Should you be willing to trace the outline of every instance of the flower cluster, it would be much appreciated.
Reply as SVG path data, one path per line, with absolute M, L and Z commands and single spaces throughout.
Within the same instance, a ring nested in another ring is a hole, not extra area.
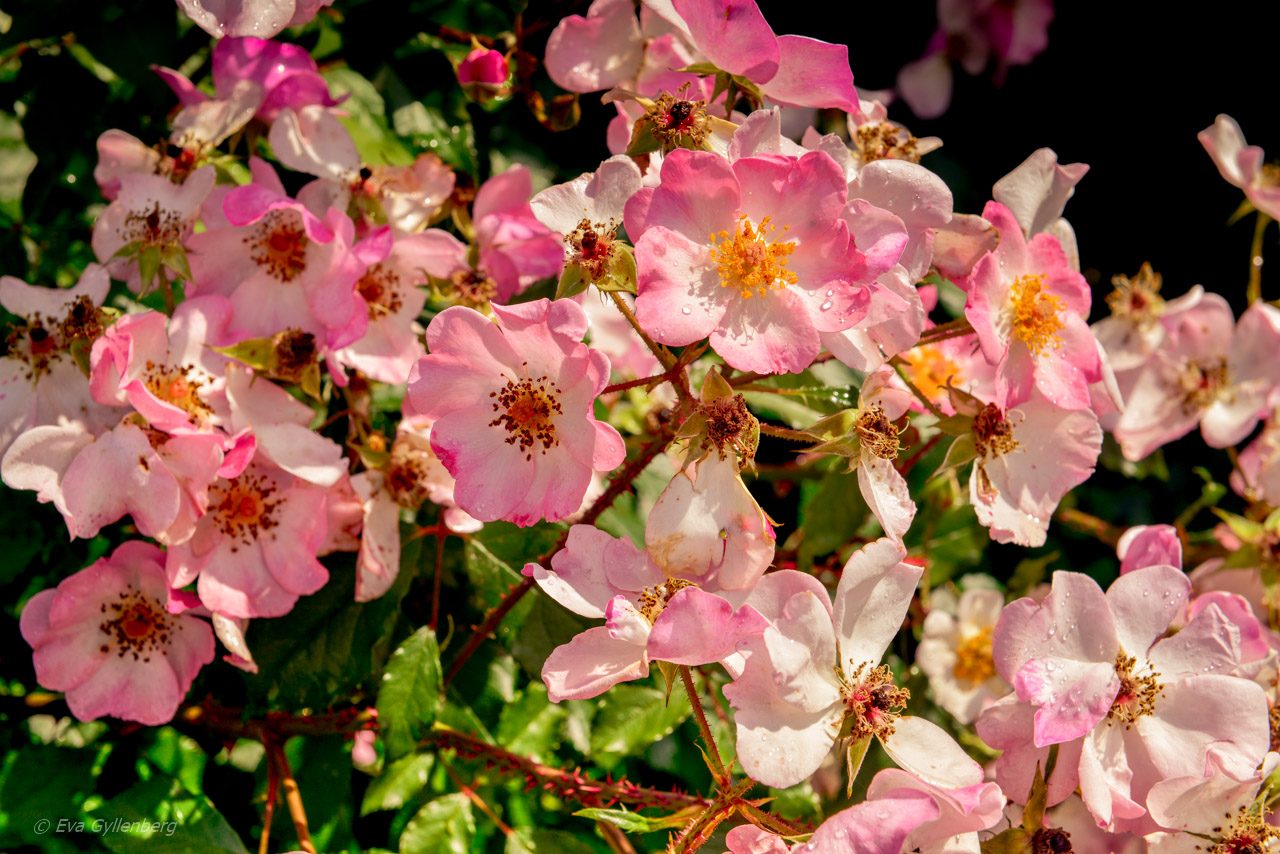
M 1260 253 L 1244 311 L 1198 286 L 1169 299 L 1151 267 L 1117 279 L 1101 321 L 1064 207 L 1088 169 L 1042 148 L 994 184 L 982 210 L 958 211 L 948 185 L 921 160 L 942 142 L 918 138 L 855 90 L 846 47 L 774 32 L 753 0 L 599 0 L 551 28 L 542 65 L 553 82 L 575 94 L 601 92 L 617 113 L 599 145 L 614 152 L 593 171 L 553 185 L 539 169 L 495 157 L 472 171 L 429 152 L 384 158 L 348 85 L 281 32 L 312 20 L 327 2 L 177 2 L 214 41 L 206 80 L 159 67 L 177 102 L 166 140 L 102 133 L 94 175 L 105 200 L 90 236 L 95 259 L 72 288 L 0 279 L 0 305 L 12 316 L 0 365 L 0 477 L 57 510 L 71 539 L 107 538 L 92 564 L 28 598 L 20 613 L 37 680 L 83 721 L 109 716 L 154 727 L 175 719 L 220 641 L 228 663 L 259 679 L 254 632 L 350 574 L 357 603 L 406 594 L 426 536 L 438 546 L 430 601 L 432 641 L 448 591 L 476 587 L 480 626 L 454 625 L 451 680 L 529 590 L 544 596 L 545 651 L 530 642 L 515 657 L 535 663 L 552 710 L 658 676 L 686 690 L 716 792 L 669 819 L 681 852 L 715 839 L 731 852 L 1236 851 L 1276 851 L 1280 833 L 1272 824 L 1280 646 L 1280 309 L 1260 298 Z M 1222 488 L 1171 524 L 1118 530 L 1079 511 L 1067 496 L 1092 476 L 1110 441 L 1116 467 L 1134 466 L 1198 426 L 1208 447 L 1230 450 L 1239 514 L 1217 507 Z M 945 108 L 953 58 L 970 71 L 1026 63 L 1043 48 L 1050 2 L 948 4 L 926 57 L 902 70 L 901 93 L 922 117 Z M 1117 547 L 1115 565 L 1041 575 L 1057 554 L 1002 581 L 945 570 L 946 537 L 1040 548 L 1056 525 L 1073 524 Z M 501 40 L 472 38 L 453 58 L 457 85 L 476 111 L 500 109 L 518 91 L 548 127 L 555 121 L 528 79 L 539 60 Z M 1224 115 L 1200 139 L 1260 219 L 1280 215 L 1275 172 Z M 808 785 L 837 802 L 840 776 L 857 801 L 803 827 L 745 792 Z M 768 483 L 806 481 L 796 526 Z M 406 737 L 391 712 L 377 724 L 387 762 Z M 368 732 L 352 751 L 361 767 L 381 761 Z M 1223 521 L 1212 533 L 1186 529 L 1211 504 Z M 720 728 L 713 734 L 701 701 L 709 690 Z M 416 719 L 411 743 L 432 738 Z

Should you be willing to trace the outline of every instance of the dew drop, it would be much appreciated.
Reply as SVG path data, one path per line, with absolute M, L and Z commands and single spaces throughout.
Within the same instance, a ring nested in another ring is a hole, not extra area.
M 825 312 L 830 310 L 833 306 L 833 302 L 828 299 L 823 302 L 819 307 L 821 311 Z
M 692 310 L 690 306 L 686 305 L 681 308 L 681 313 L 686 316 L 690 315 Z

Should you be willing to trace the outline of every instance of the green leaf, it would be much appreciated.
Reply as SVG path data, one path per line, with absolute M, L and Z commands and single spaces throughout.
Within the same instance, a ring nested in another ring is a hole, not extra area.
M 550 703 L 544 684 L 533 681 L 516 701 L 502 708 L 496 735 L 499 742 L 512 752 L 530 757 L 536 761 L 544 762 L 549 759 L 554 748 L 559 743 L 563 723 L 569 712 L 562 705 Z
M 453 854 L 464 854 L 468 851 L 471 838 L 476 832 L 470 801 L 461 792 L 444 796 L 430 802 L 421 808 L 410 821 L 400 837 L 399 850 L 405 854 L 438 854 L 442 852 Z
M 635 259 L 630 247 L 620 243 L 614 243 L 611 265 L 600 280 L 593 283 L 602 292 L 622 292 L 634 294 L 637 292 L 637 269 Z
M 180 734 L 169 726 L 154 731 L 155 742 L 146 750 L 145 755 L 155 766 L 170 776 L 177 778 L 188 791 L 194 794 L 201 794 L 203 775 L 207 760 L 205 752 L 194 739 Z
M 591 737 L 591 756 L 599 766 L 607 770 L 614 766 L 623 758 L 641 753 L 652 744 L 668 735 L 692 713 L 686 696 L 682 693 L 675 694 L 669 703 L 664 702 L 663 692 L 659 689 L 637 685 L 621 685 L 610 690 L 603 698 L 594 721 Z
M 560 299 L 574 296 L 585 291 L 590 283 L 583 276 L 582 267 L 576 263 L 566 263 L 557 284 L 555 298 Z
M 290 613 L 280 618 L 252 621 L 246 638 L 261 671 L 257 677 L 245 680 L 247 690 L 255 700 L 293 708 L 329 706 L 334 696 L 343 696 L 368 683 L 380 672 L 394 641 L 400 618 L 400 602 L 408 590 L 416 569 L 422 540 L 410 542 L 403 550 L 400 575 L 389 591 L 380 598 L 366 603 L 354 603 L 354 558 L 348 554 L 324 559 L 331 570 L 330 581 L 316 594 L 301 598 Z
M 335 96 L 347 95 L 339 119 L 350 134 L 363 161 L 369 165 L 410 165 L 414 159 L 413 154 L 388 124 L 383 97 L 371 82 L 350 68 L 339 67 L 325 70 L 323 75 Z
M 982 854 L 1032 854 L 1032 834 L 1019 827 L 1012 827 L 994 837 L 981 842 L 980 847 Z
M 35 821 L 42 819 L 55 821 L 59 818 L 73 819 L 79 814 L 78 806 L 93 787 L 95 760 L 99 754 L 97 750 L 42 746 L 32 746 L 9 752 L 0 772 L 0 843 L 7 847 L 12 839 L 38 844 L 44 838 L 35 831 Z
M 136 785 L 91 811 L 92 817 L 105 823 L 106 829 L 98 831 L 98 840 L 109 850 L 118 854 L 148 854 L 152 852 L 224 852 L 240 854 L 246 850 L 239 837 L 207 798 L 189 793 L 176 779 L 158 775 Z
M 683 826 L 688 823 L 688 817 L 681 813 L 665 816 L 647 816 L 634 812 L 618 809 L 589 808 L 576 811 L 574 815 L 597 821 L 603 821 L 631 833 L 649 833 Z
M 427 783 L 434 763 L 434 753 L 415 753 L 388 763 L 367 789 L 361 805 L 361 816 L 377 811 L 398 809 L 413 799 Z
M 378 694 L 377 705 L 380 730 L 388 756 L 393 759 L 412 752 L 434 721 L 441 702 L 442 677 L 436 635 L 430 627 L 423 627 L 416 632 L 394 652 L 388 662 Z
M 18 119 L 9 113 L 0 112 L 0 210 L 14 220 L 21 219 L 21 202 L 27 180 L 37 164 L 37 157 L 25 143 L 23 129 Z
M 841 471 L 826 474 L 804 504 L 799 531 L 801 537 L 799 545 L 798 559 L 801 569 L 811 566 L 815 558 L 831 553 L 848 543 L 868 517 L 868 509 L 858 487 L 856 475 Z

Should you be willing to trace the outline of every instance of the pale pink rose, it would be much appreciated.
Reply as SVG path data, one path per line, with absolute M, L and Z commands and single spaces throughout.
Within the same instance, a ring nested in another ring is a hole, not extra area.
M 616 229 L 622 224 L 626 202 L 640 189 L 642 180 L 641 172 L 632 159 L 623 155 L 616 155 L 603 162 L 595 172 L 581 175 L 572 181 L 550 187 L 534 196 L 530 203 L 534 214 L 540 222 L 559 236 L 564 244 L 564 263 L 580 265 L 586 279 L 596 281 L 611 269 L 615 256 Z
M 736 713 L 738 759 L 748 776 L 780 789 L 803 781 L 822 764 L 840 732 L 848 726 L 851 740 L 876 738 L 896 764 L 931 784 L 958 789 L 982 782 L 982 770 L 943 729 L 923 718 L 901 715 L 906 698 L 887 667 L 878 663 L 901 626 L 923 570 L 903 562 L 904 546 L 884 538 L 857 551 L 844 567 L 836 593 L 834 610 L 824 594 L 808 589 L 779 591 L 772 606 L 752 604 L 770 619 L 770 626 L 747 644 L 745 667 L 723 691 Z
M 1198 134 L 1198 138 L 1227 182 L 1243 190 L 1248 200 L 1259 212 L 1280 220 L 1280 182 L 1276 179 L 1273 166 L 1264 165 L 1265 153 L 1260 147 L 1247 145 L 1239 125 L 1229 116 L 1223 114 L 1216 117 L 1215 124 Z
M 69 289 L 33 286 L 9 276 L 0 277 L 0 306 L 18 318 L 9 334 L 4 352 L 0 357 L 0 453 L 7 449 L 17 435 L 33 426 L 66 423 L 80 424 L 91 432 L 109 428 L 119 415 L 96 402 L 90 394 L 89 382 L 76 363 L 72 348 L 84 348 L 85 356 L 94 338 L 101 333 L 97 312 L 110 286 L 109 278 L 103 267 L 94 264 L 87 266 L 76 286 Z
M 900 854 L 904 850 L 922 850 L 917 848 L 903 849 L 916 830 L 938 823 L 942 810 L 928 792 L 912 788 L 902 788 L 886 792 L 880 797 L 862 802 L 830 816 L 816 830 L 808 842 L 788 846 L 782 837 L 751 825 L 734 828 L 725 836 L 729 854 L 843 854 Z
M 937 608 L 943 598 L 935 593 L 931 598 L 932 607 L 925 619 L 922 638 L 917 649 L 916 663 L 928 678 L 934 700 L 961 724 L 970 725 L 988 704 L 1006 695 L 1010 689 L 997 673 L 992 653 L 993 633 L 1004 604 L 1004 597 L 999 591 L 985 588 L 972 588 L 964 591 L 951 609 Z
M 950 788 L 933 785 L 899 769 L 889 768 L 876 773 L 867 790 L 867 804 L 878 804 L 885 800 L 900 798 L 911 792 L 923 793 L 931 798 L 940 810 L 937 818 L 919 824 L 911 831 L 903 845 L 903 850 L 928 854 L 958 854 L 979 851 L 979 832 L 992 828 L 1002 821 L 1005 797 L 996 783 L 984 782 L 961 788 Z
M 355 284 L 355 289 L 365 304 L 368 315 L 368 324 L 363 336 L 337 353 L 336 358 L 340 363 L 360 371 L 372 379 L 400 386 L 407 381 L 413 365 L 425 352 L 421 342 L 423 331 L 417 320 L 425 305 L 428 276 L 445 276 L 455 261 L 458 241 L 446 232 L 431 229 L 421 233 L 397 236 L 389 252 L 379 261 L 372 255 L 363 274 Z M 358 254 L 367 240 L 356 246 Z
M 1146 814 L 1146 795 L 1160 780 L 1202 773 L 1210 744 L 1244 767 L 1255 767 L 1267 750 L 1269 731 L 1266 698 L 1257 684 L 1229 675 L 1240 661 L 1239 634 L 1214 604 L 1206 607 L 1172 637 L 1164 636 L 1171 623 L 1184 612 L 1191 586 L 1184 573 L 1170 566 L 1153 566 L 1122 575 L 1105 594 L 1088 575 L 1055 572 L 1052 593 L 1038 604 L 1027 598 L 1008 605 L 995 632 L 994 654 L 999 674 L 1014 686 L 1017 701 L 1035 712 L 1030 734 L 998 703 L 978 721 L 978 731 L 989 744 L 1007 751 L 997 764 L 997 779 L 1013 800 L 1024 796 L 1023 772 L 1010 773 L 1013 766 L 1033 763 L 1051 743 L 1064 745 L 1057 763 L 1071 762 L 1085 801 L 1100 826 L 1144 832 L 1155 828 Z M 1066 746 L 1078 742 L 1078 757 Z
M 637 316 L 647 331 L 659 342 L 683 347 L 708 336 L 714 349 L 734 368 L 770 373 L 803 371 L 821 348 L 820 332 L 848 329 L 866 314 L 869 283 L 895 263 L 906 237 L 897 223 L 897 236 L 886 234 L 867 255 L 852 246 L 842 214 L 847 190 L 842 173 L 828 155 L 813 151 L 798 159 L 775 156 L 742 158 L 732 163 L 712 153 L 677 150 L 663 160 L 660 186 L 635 192 L 626 206 L 626 229 L 635 241 L 638 272 Z
M 172 319 L 153 311 L 123 317 L 107 330 L 92 349 L 90 384 L 96 400 L 105 405 L 131 406 L 155 429 L 172 432 L 186 429 L 209 430 L 226 426 L 228 419 L 223 377 L 228 360 L 211 348 L 232 343 L 227 331 L 232 311 L 225 297 L 210 295 L 185 300 L 175 311 Z
M 1012 212 L 999 202 L 989 202 L 982 214 L 1001 234 L 998 247 L 976 264 L 966 283 L 968 294 L 964 313 L 974 327 L 986 359 L 997 368 L 997 403 L 1008 408 L 1030 399 L 1033 389 L 1062 409 L 1090 409 L 1089 385 L 1103 379 L 1097 345 L 1087 325 L 1091 297 L 1088 283 L 1071 266 L 1057 239 L 1045 232 L 1026 240 Z
M 1148 851 L 1152 854 L 1193 854 L 1206 849 L 1206 842 L 1223 851 L 1274 850 L 1280 835 L 1260 814 L 1254 803 L 1264 783 L 1280 763 L 1280 756 L 1269 752 L 1260 769 L 1233 765 L 1231 757 L 1211 747 L 1202 773 L 1165 780 L 1153 787 L 1148 799 L 1152 817 L 1165 831 L 1147 835 Z
M 974 415 L 971 434 L 976 458 L 969 484 L 970 500 L 980 522 L 989 529 L 992 540 L 1034 547 L 1044 544 L 1050 519 L 1065 494 L 1091 476 L 1102 448 L 1102 433 L 1096 416 L 1088 409 L 1062 410 L 1034 391 L 1026 402 L 1005 410 L 989 402 Z
M 634 80 L 639 73 L 645 48 L 635 6 L 631 0 L 594 0 L 585 16 L 569 15 L 560 20 L 547 41 L 545 64 L 549 75 L 556 84 L 570 91 L 584 93 L 605 90 Z
M 328 571 L 316 558 L 327 533 L 326 490 L 296 478 L 276 467 L 255 461 L 235 478 L 216 480 L 210 489 L 208 512 L 199 520 L 192 538 L 168 551 L 166 570 L 173 587 L 184 587 L 194 581 L 201 601 L 210 609 L 235 618 L 280 616 L 291 611 L 299 596 L 314 593 L 328 580 Z
M 771 522 L 742 482 L 734 454 L 723 457 L 713 452 L 675 474 L 650 511 L 645 530 L 645 545 L 652 560 L 670 576 L 703 582 L 713 582 L 720 588 L 728 590 L 751 589 L 770 564 L 774 556 L 775 538 Z
M 332 107 L 339 102 L 329 94 L 328 85 L 310 54 L 303 46 L 254 37 L 230 37 L 219 40 L 214 46 L 212 54 L 212 77 L 215 90 L 214 100 L 234 100 L 233 93 L 241 81 L 250 81 L 260 89 L 254 115 L 268 124 L 286 107 L 297 109 L 313 104 Z M 159 67 L 154 69 L 186 107 L 212 100 L 185 76 L 171 69 Z
M 516 165 L 489 179 L 478 190 L 472 209 L 472 215 L 479 258 L 478 265 L 497 285 L 496 301 L 503 304 L 538 280 L 559 275 L 562 265 L 563 252 L 560 238 L 538 220 L 530 205 L 532 178 L 526 166 Z
M 1183 315 L 1194 311 L 1205 297 L 1204 289 L 1196 284 L 1184 295 L 1167 301 L 1160 296 L 1161 277 L 1144 266 L 1136 276 L 1112 278 L 1117 289 L 1107 298 L 1112 314 L 1091 325 L 1092 331 L 1106 355 L 1106 361 L 1113 371 L 1117 389 L 1123 401 L 1129 400 L 1142 371 L 1158 352 L 1167 348 L 1171 331 L 1176 331 L 1183 322 Z M 1121 413 L 1100 414 L 1104 428 L 1113 432 Z
M 333 0 L 177 0 L 178 7 L 202 29 L 215 38 L 246 36 L 269 38 L 277 34 L 287 27 L 299 26 L 312 20 L 321 8 L 332 4 Z
M 894 464 L 899 451 L 898 428 L 893 424 L 906 415 L 911 403 L 911 395 L 892 382 L 896 375 L 888 367 L 883 367 L 865 378 L 859 393 L 857 431 L 860 447 L 857 465 L 859 490 L 868 507 L 887 536 L 900 541 L 906 534 L 916 514 L 916 506 L 910 495 L 906 481 Z
M 206 230 L 188 239 L 189 260 L 194 278 L 190 290 L 198 294 L 219 293 L 230 298 L 233 315 L 228 333 L 236 338 L 267 337 L 293 327 L 315 335 L 319 343 L 336 350 L 361 338 L 368 324 L 368 310 L 354 287 L 367 266 L 352 250 L 355 226 L 343 212 L 331 208 L 321 221 L 302 204 L 287 196 L 273 169 L 255 158 L 252 162 L 255 182 L 227 192 L 223 206 L 225 219 L 214 212 L 205 214 Z
M 168 433 L 148 427 L 128 416 L 113 429 L 95 436 L 76 424 L 38 426 L 18 436 L 0 463 L 4 482 L 14 488 L 34 490 L 41 502 L 52 502 L 62 515 L 71 538 L 92 538 L 105 526 L 130 515 L 139 532 L 168 546 L 188 539 L 208 504 L 208 489 L 224 463 L 224 437 L 214 433 L 187 431 Z
M 521 525 L 565 518 L 578 509 L 594 471 L 609 471 L 621 463 L 626 452 L 617 430 L 593 417 L 593 401 L 608 382 L 608 358 L 580 343 L 588 324 L 582 309 L 570 300 L 543 300 L 508 307 L 494 306 L 497 324 L 473 309 L 457 306 L 444 310 L 431 321 L 427 331 L 428 354 L 418 362 L 410 379 L 409 393 L 415 412 L 433 420 L 431 446 L 457 482 L 453 498 L 467 513 L 484 522 L 502 519 Z
M 36 678 L 45 689 L 65 692 L 70 711 L 81 721 L 109 716 L 157 727 L 171 720 L 200 669 L 214 658 L 214 636 L 207 622 L 189 614 L 172 614 L 166 609 L 170 593 L 163 566 L 164 552 L 153 545 L 135 541 L 122 544 L 113 553 L 29 600 L 21 615 L 22 637 L 33 647 Z
M 625 538 L 615 538 L 586 524 L 571 527 L 565 548 L 552 557 L 550 571 L 532 562 L 524 567 L 524 574 L 537 582 L 544 592 L 577 614 L 606 621 L 604 626 L 590 628 L 554 650 L 543 666 L 542 677 L 552 701 L 593 698 L 618 683 L 647 676 L 652 659 L 693 666 L 715 662 L 735 653 L 741 643 L 764 628 L 765 618 L 748 604 L 736 607 L 720 595 L 723 589 L 714 578 L 683 579 L 674 577 Z
M 1189 433 L 1198 423 L 1205 442 L 1212 447 L 1229 447 L 1242 441 L 1255 427 L 1280 381 L 1280 362 L 1271 357 L 1280 347 L 1280 309 L 1263 302 L 1254 303 L 1233 326 L 1232 312 L 1224 299 L 1216 294 L 1205 294 L 1196 305 L 1173 318 L 1166 326 L 1167 338 L 1139 373 L 1127 398 L 1125 411 L 1113 431 L 1127 460 L 1141 460 L 1160 446 Z
M 452 169 L 435 154 L 420 154 L 410 166 L 377 165 L 372 167 L 371 176 L 365 181 L 364 189 L 378 200 L 387 222 L 399 232 L 417 232 L 428 226 L 443 209 L 453 191 L 456 179 Z

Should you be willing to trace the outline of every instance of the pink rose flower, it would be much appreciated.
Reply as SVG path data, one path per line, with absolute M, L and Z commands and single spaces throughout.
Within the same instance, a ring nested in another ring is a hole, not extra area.
M 459 63 L 456 74 L 459 82 L 464 88 L 477 87 L 496 90 L 505 84 L 510 73 L 505 56 L 500 51 L 482 48 L 475 48 Z
M 1275 177 L 1274 166 L 1264 165 L 1265 153 L 1259 146 L 1247 146 L 1240 127 L 1229 115 L 1218 115 L 1213 126 L 1199 133 L 1198 138 L 1227 182 L 1243 190 L 1249 202 L 1259 211 L 1273 218 L 1280 219 L 1280 184 Z
M 1072 268 L 1057 239 L 1045 232 L 1026 240 L 1012 212 L 999 202 L 989 202 L 982 216 L 996 227 L 1001 237 L 998 247 L 977 263 L 967 281 L 968 297 L 964 312 L 976 331 L 985 358 L 996 367 L 997 403 L 1008 408 L 1027 401 L 1035 388 L 1050 402 L 1063 409 L 1090 408 L 1089 385 L 1103 379 L 1097 345 L 1087 324 L 1090 301 L 1089 284 Z
M 905 547 L 889 539 L 881 539 L 858 550 L 844 567 L 836 593 L 834 610 L 824 594 L 811 589 L 781 590 L 770 607 L 762 598 L 751 602 L 772 624 L 747 644 L 745 667 L 723 691 L 735 710 L 738 758 L 748 776 L 779 789 L 801 782 L 818 769 L 841 733 L 853 742 L 875 737 L 898 766 L 933 784 L 956 789 L 981 783 L 983 771 L 943 729 L 922 718 L 901 714 L 908 694 L 896 685 L 888 667 L 878 663 L 901 626 L 923 570 L 903 562 Z
M 621 463 L 626 452 L 617 430 L 593 417 L 593 401 L 608 382 L 608 358 L 580 343 L 588 325 L 584 311 L 571 300 L 541 300 L 509 307 L 495 306 L 496 324 L 475 310 L 455 305 L 433 318 L 426 333 L 429 353 L 416 364 L 408 390 L 416 412 L 434 421 L 430 444 L 456 481 L 455 500 L 470 515 L 485 522 L 502 519 L 521 525 L 564 518 L 578 510 L 594 471 L 609 471 Z
M 333 0 L 177 0 L 178 7 L 202 29 L 215 38 L 247 36 L 270 38 L 288 27 L 299 26 L 312 20 L 321 8 L 332 4 Z
M 23 609 L 20 624 L 23 637 L 32 646 L 37 679 L 46 689 L 65 692 L 70 711 L 82 721 L 110 716 L 154 726 L 170 722 L 200 669 L 214 658 L 214 635 L 207 622 L 191 615 L 168 612 L 169 590 L 163 566 L 164 552 L 151 544 L 135 541 L 122 544 L 113 553 L 32 598 Z
M 637 191 L 626 205 L 626 227 L 636 244 L 638 275 L 637 316 L 647 331 L 660 342 L 681 347 L 709 336 L 712 346 L 734 368 L 770 373 L 797 372 L 806 368 L 821 349 L 821 333 L 847 329 L 867 312 L 868 284 L 897 261 L 906 233 L 869 256 L 852 246 L 842 214 L 846 198 L 845 178 L 830 156 L 813 151 L 798 159 L 779 156 L 749 157 L 730 162 L 712 153 L 677 150 L 664 159 L 659 187 Z

